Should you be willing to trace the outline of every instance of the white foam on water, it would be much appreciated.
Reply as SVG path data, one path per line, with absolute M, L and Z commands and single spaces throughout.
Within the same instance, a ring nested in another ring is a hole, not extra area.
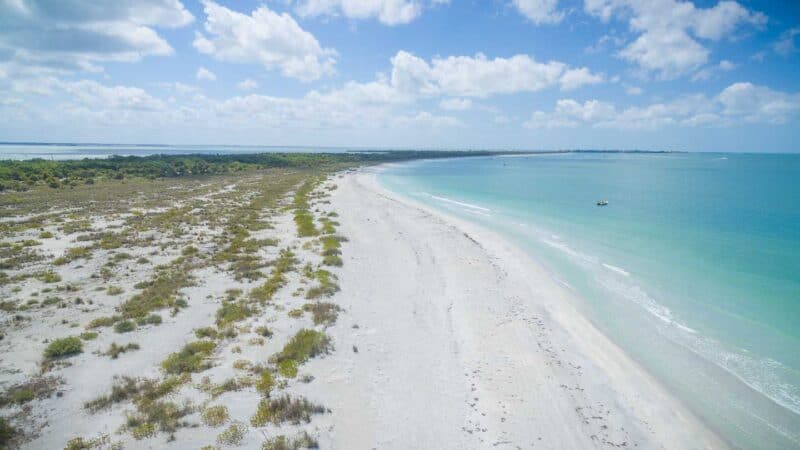
M 696 330 L 678 320 L 669 308 L 659 303 L 640 287 L 631 283 L 630 273 L 624 269 L 603 262 L 598 258 L 578 251 L 563 242 L 544 238 L 542 242 L 565 253 L 597 275 L 598 282 L 613 295 L 626 299 L 640 307 L 665 326 L 661 333 L 667 338 L 726 371 L 753 389 L 794 413 L 800 414 L 800 388 L 784 381 L 791 377 L 792 369 L 772 359 L 751 356 L 745 349 L 727 349 L 719 342 L 701 334 Z M 627 278 L 611 277 L 596 270 L 599 266 Z M 786 434 L 784 429 L 783 434 L 796 441 L 800 439 L 798 435 Z M 560 284 L 567 284 L 561 280 L 555 278 Z
M 677 321 L 670 309 L 660 304 L 638 286 L 628 285 L 614 279 L 609 278 L 599 280 L 602 285 L 614 294 L 631 301 L 640 306 L 663 323 L 670 326 L 662 331 L 664 336 L 724 370 L 761 394 L 794 413 L 800 414 L 800 389 L 785 381 L 792 374 L 792 369 L 773 359 L 756 357 L 743 349 L 729 349 L 716 341 Z M 800 438 L 800 436 L 794 436 L 793 440 Z
M 558 242 L 544 238 L 540 240 L 547 245 L 559 250 L 567 254 L 584 262 L 591 263 L 598 263 L 598 259 L 593 257 L 577 251 L 573 249 L 563 242 Z
M 631 276 L 629 272 L 619 267 L 610 264 L 604 263 L 602 263 L 603 266 L 612 271 L 628 277 Z
M 491 212 L 491 209 L 472 204 L 451 199 L 444 197 L 434 195 L 426 192 L 422 192 L 422 194 L 439 201 L 456 205 L 461 206 L 470 210 L 477 211 L 481 211 L 487 213 Z

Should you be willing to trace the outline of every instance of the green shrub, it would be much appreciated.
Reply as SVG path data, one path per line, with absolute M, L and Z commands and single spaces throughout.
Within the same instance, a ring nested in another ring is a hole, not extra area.
M 77 337 L 68 337 L 66 338 L 56 339 L 47 346 L 44 352 L 44 357 L 49 358 L 65 357 L 78 354 L 82 352 L 82 341 Z
M 217 436 L 217 443 L 223 445 L 238 446 L 242 441 L 247 431 L 246 425 L 240 422 L 234 422 L 225 430 Z
M 118 295 L 124 292 L 125 291 L 121 288 L 116 286 L 109 286 L 107 289 L 107 294 L 113 296 Z
M 216 313 L 216 323 L 218 327 L 224 327 L 231 323 L 240 321 L 254 314 L 256 312 L 244 302 L 229 302 L 225 301 Z
M 0 417 L 0 448 L 6 448 L 7 444 L 8 446 L 16 433 L 16 429 L 6 422 L 5 418 Z
M 209 327 L 204 327 L 195 330 L 195 336 L 200 339 L 205 338 L 216 338 L 218 334 L 216 329 Z
M 32 390 L 27 388 L 13 390 L 9 395 L 7 399 L 9 403 L 18 404 L 22 404 L 31 401 L 35 398 L 35 394 Z
M 277 364 L 278 372 L 281 375 L 286 378 L 296 378 L 298 371 L 298 366 L 297 362 L 291 359 L 286 359 L 281 361 Z
M 332 303 L 318 302 L 320 303 L 308 303 L 303 306 L 303 310 L 311 312 L 313 317 L 313 321 L 315 325 L 331 325 L 337 321 L 338 313 L 341 309 L 339 306 Z
M 218 406 L 212 406 L 205 408 L 201 414 L 201 418 L 204 424 L 208 426 L 215 427 L 221 426 L 228 421 L 229 417 L 228 409 L 224 406 L 220 405 Z
M 119 316 L 103 316 L 92 320 L 87 326 L 88 329 L 103 327 L 108 327 L 113 325 L 121 319 Z
M 315 449 L 319 448 L 319 443 L 305 431 L 303 431 L 293 438 L 291 440 L 284 435 L 276 436 L 266 441 L 262 444 L 261 450 L 288 450 L 311 449 Z
M 139 439 L 153 436 L 158 431 L 171 433 L 180 427 L 189 425 L 182 418 L 192 413 L 192 409 L 188 404 L 180 405 L 170 401 L 156 400 L 152 400 L 140 397 L 135 401 L 136 413 L 128 415 L 126 424 L 134 438 Z
M 70 440 L 67 443 L 64 450 L 87 450 L 108 448 L 111 440 L 109 434 L 102 434 L 94 439 L 85 439 L 82 437 L 77 437 Z
M 186 305 L 185 301 L 177 298 L 178 291 L 190 284 L 190 267 L 186 261 L 179 258 L 170 265 L 159 268 L 156 278 L 147 283 L 138 284 L 143 290 L 126 301 L 119 307 L 126 318 L 138 318 L 145 317 L 153 311 L 166 308 L 181 307 Z
M 45 283 L 56 283 L 61 281 L 63 279 L 58 274 L 52 271 L 47 271 L 39 274 L 37 277 L 39 280 Z
M 321 414 L 327 412 L 323 406 L 311 403 L 306 398 L 292 398 L 287 395 L 275 399 L 262 399 L 259 404 L 256 413 L 251 419 L 251 425 L 255 427 L 261 427 L 270 422 L 277 425 L 287 422 L 294 424 L 306 423 L 310 422 L 312 414 Z
M 97 338 L 98 337 L 98 333 L 94 332 L 88 332 L 88 331 L 80 334 L 80 338 L 86 341 L 93 340 Z
M 162 317 L 157 314 L 150 314 L 149 316 L 142 318 L 137 319 L 137 324 L 141 326 L 144 325 L 160 325 L 163 321 Z
M 167 378 L 160 383 L 155 380 L 137 380 L 133 378 L 124 376 L 117 380 L 112 387 L 111 392 L 107 395 L 100 396 L 94 400 L 85 403 L 83 407 L 91 412 L 95 412 L 101 409 L 107 408 L 114 404 L 133 399 L 135 404 L 142 404 L 151 403 L 159 399 L 164 396 L 174 392 L 181 386 L 190 380 L 190 376 L 187 373 L 179 376 L 172 376 Z
M 339 290 L 339 286 L 335 282 L 335 277 L 331 272 L 321 269 L 313 272 L 313 276 L 320 284 L 309 289 L 306 294 L 306 299 L 313 299 L 322 296 L 331 296 Z
M 113 359 L 117 359 L 120 354 L 130 351 L 139 350 L 140 346 L 135 343 L 131 343 L 124 345 L 117 345 L 116 343 L 112 343 L 110 347 L 103 355 L 109 356 Z
M 172 374 L 176 374 L 201 371 L 211 367 L 207 360 L 217 345 L 210 341 L 197 341 L 186 344 L 180 352 L 172 353 L 161 363 L 161 367 L 168 373 Z
M 136 325 L 133 321 L 129 320 L 125 320 L 120 322 L 119 322 L 114 325 L 114 331 L 118 333 L 125 333 L 134 331 L 136 329 Z
M 269 396 L 275 384 L 275 381 L 272 375 L 272 373 L 267 370 L 265 370 L 259 375 L 255 385 L 256 390 L 265 396 Z
M 137 440 L 148 438 L 154 436 L 156 432 L 155 425 L 148 422 L 144 422 L 132 427 L 131 432 L 132 436 Z
M 273 334 L 267 327 L 263 326 L 257 326 L 254 331 L 259 335 L 263 337 L 267 337 L 268 338 L 272 336 Z
M 332 345 L 328 336 L 324 333 L 314 330 L 303 329 L 296 333 L 284 347 L 281 352 L 273 356 L 272 360 L 277 363 L 286 360 L 292 360 L 301 364 L 310 358 L 322 354 L 326 354 L 332 349 Z

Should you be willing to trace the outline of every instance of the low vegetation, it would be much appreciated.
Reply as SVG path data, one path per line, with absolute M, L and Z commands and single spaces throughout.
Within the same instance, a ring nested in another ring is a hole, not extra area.
M 332 303 L 322 302 L 317 302 L 315 303 L 307 303 L 303 305 L 302 309 L 307 312 L 311 312 L 313 321 L 315 325 L 322 325 L 329 326 L 335 323 L 337 319 L 338 313 L 342 309 L 337 305 Z
M 330 272 L 324 269 L 318 269 L 318 270 L 311 272 L 311 277 L 319 283 L 307 290 L 305 297 L 308 299 L 313 299 L 325 296 L 325 297 L 329 297 L 339 291 L 339 286 L 335 281 L 336 277 Z
M 135 295 L 121 305 L 120 310 L 124 317 L 133 319 L 145 317 L 154 311 L 166 308 L 180 308 L 182 303 L 178 297 L 178 290 L 191 284 L 191 257 L 180 257 L 168 265 L 158 267 L 156 277 L 144 286 L 142 292 Z
M 5 448 L 11 444 L 12 440 L 17 433 L 17 430 L 8 423 L 5 418 L 0 417 L 0 448 Z
M 306 432 L 304 431 L 294 437 L 290 438 L 283 435 L 276 436 L 269 439 L 262 444 L 261 450 L 288 450 L 311 449 L 315 449 L 319 448 L 319 444 L 316 439 L 315 439 Z
M 84 408 L 93 413 L 110 407 L 114 404 L 131 400 L 135 403 L 155 401 L 178 390 L 179 388 L 190 380 L 188 373 L 183 375 L 171 376 L 160 382 L 150 379 L 140 379 L 124 376 L 116 379 L 109 394 L 101 396 L 84 404 Z
M 81 353 L 83 349 L 83 344 L 80 338 L 76 337 L 68 337 L 54 340 L 45 348 L 44 353 L 45 358 L 51 359 L 72 356 Z
M 282 249 L 279 256 L 275 261 L 271 273 L 267 281 L 260 286 L 251 290 L 250 295 L 251 299 L 259 302 L 264 303 L 272 299 L 277 291 L 286 285 L 287 281 L 286 277 L 286 273 L 293 271 L 297 261 L 294 253 L 287 249 Z
M 332 349 L 332 344 L 329 337 L 325 333 L 314 330 L 303 329 L 296 333 L 284 347 L 281 351 L 275 355 L 270 360 L 274 363 L 279 364 L 289 361 L 299 365 L 305 362 L 310 358 L 320 355 L 329 353 Z
M 234 422 L 227 428 L 217 436 L 217 443 L 230 446 L 238 446 L 244 438 L 247 432 L 247 426 L 240 422 Z
M 140 346 L 135 343 L 129 343 L 125 345 L 119 345 L 115 343 L 112 343 L 107 351 L 102 354 L 109 356 L 113 359 L 117 359 L 121 353 L 125 353 L 131 351 L 139 350 Z
M 37 376 L 23 383 L 15 385 L 9 388 L 0 396 L 0 409 L 9 405 L 22 405 L 36 399 L 43 399 L 51 396 L 61 381 L 54 377 L 47 377 Z
M 229 415 L 228 410 L 225 406 L 219 405 L 217 406 L 211 406 L 204 409 L 201 414 L 201 419 L 204 424 L 211 427 L 217 427 L 225 424 L 229 419 Z
M 251 419 L 251 425 L 255 427 L 261 427 L 269 423 L 277 425 L 287 422 L 294 424 L 306 423 L 310 422 L 312 414 L 322 414 L 326 412 L 325 407 L 312 403 L 304 398 L 292 398 L 288 394 L 275 399 L 262 399 L 259 404 L 256 413 Z
M 181 351 L 169 355 L 161 364 L 162 369 L 169 374 L 177 374 L 195 372 L 199 372 L 208 369 L 211 365 L 208 359 L 216 347 L 216 344 L 212 341 L 201 340 L 186 344 Z

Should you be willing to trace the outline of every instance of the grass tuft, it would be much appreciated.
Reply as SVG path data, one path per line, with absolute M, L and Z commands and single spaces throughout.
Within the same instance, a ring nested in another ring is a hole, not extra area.
M 225 424 L 229 419 L 228 409 L 222 405 L 211 406 L 204 409 L 201 414 L 201 419 L 204 424 L 211 427 L 217 427 Z
M 256 413 L 251 419 L 251 425 L 255 427 L 261 427 L 269 423 L 277 425 L 287 422 L 297 425 L 303 422 L 308 423 L 311 419 L 311 415 L 316 414 L 322 414 L 327 411 L 323 406 L 312 403 L 304 398 L 293 398 L 288 395 L 283 396 L 275 399 L 262 399 L 259 404 Z
M 247 432 L 247 426 L 240 422 L 233 422 L 230 426 L 217 436 L 217 443 L 222 445 L 237 446 L 242 442 Z

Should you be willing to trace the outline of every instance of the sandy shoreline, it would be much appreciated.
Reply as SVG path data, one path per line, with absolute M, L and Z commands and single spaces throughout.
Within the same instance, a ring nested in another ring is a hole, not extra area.
M 331 198 L 334 208 L 342 213 L 340 231 L 350 239 L 344 248 L 345 264 L 339 276 L 343 292 L 337 299 L 355 328 L 344 322 L 328 331 L 338 347 L 337 356 L 312 361 L 308 367 L 319 376 L 317 382 L 304 386 L 307 396 L 322 399 L 335 413 L 319 422 L 329 429 L 319 437 L 323 448 L 592 448 L 605 447 L 670 448 L 723 448 L 727 445 L 709 430 L 662 386 L 591 325 L 569 302 L 570 293 L 529 257 L 494 234 L 475 225 L 438 213 L 388 192 L 378 184 L 371 168 L 337 178 L 338 188 Z
M 22 433 L 11 448 L 61 448 L 79 438 L 74 448 L 260 448 L 280 437 L 310 436 L 323 449 L 602 448 L 724 448 L 726 444 L 705 428 L 688 410 L 572 307 L 571 293 L 527 255 L 492 232 L 396 196 L 379 185 L 372 167 L 313 180 L 303 209 L 320 230 L 303 236 L 297 218 L 302 182 L 311 183 L 303 174 L 281 173 L 209 180 L 209 184 L 173 183 L 174 189 L 154 195 L 156 209 L 135 216 L 127 210 L 96 208 L 9 234 L 17 243 L 35 239 L 39 250 L 10 274 L 39 274 L 0 286 L 5 301 L 0 316 L 5 326 L 0 343 L 0 379 L 2 416 Z M 167 275 L 172 266 L 188 279 L 172 283 L 167 294 L 186 301 L 181 309 L 156 308 L 158 323 L 140 322 L 131 330 L 117 330 L 118 323 L 92 326 L 93 322 L 121 314 L 121 307 Z M 163 363 L 186 345 L 200 342 L 212 345 L 201 366 L 181 370 L 178 383 L 144 403 L 145 390 L 109 397 L 127 375 L 139 383 L 167 383 L 170 375 Z M 329 337 L 334 348 L 295 362 L 295 373 L 278 368 L 273 358 L 303 331 Z M 262 403 L 281 397 L 306 401 L 320 407 L 307 417 L 257 421 Z M 233 244 L 230 225 L 246 224 L 252 264 L 264 273 L 251 280 L 225 258 Z M 52 340 L 80 335 L 83 350 L 55 360 L 51 367 L 42 355 Z M 267 301 L 258 301 L 254 293 L 278 272 L 278 262 L 289 249 L 295 261 L 279 273 L 283 280 Z M 91 242 L 91 235 L 131 237 L 112 249 Z M 55 259 L 80 247 L 91 253 L 56 265 Z M 254 385 L 264 373 L 272 374 L 275 383 L 266 393 Z M 225 408 L 225 418 L 213 424 L 203 417 L 212 408 Z M 137 344 L 135 349 L 115 357 L 107 354 L 113 345 Z M 159 424 L 160 428 L 136 435 L 136 421 Z M 242 430 L 236 440 L 220 439 L 234 424 Z M 249 308 L 222 323 L 234 304 Z M 106 398 L 109 402 L 95 411 L 85 404 Z M 318 318 L 315 307 L 331 308 L 333 315 Z M 28 398 L 11 396 L 22 389 L 33 390 Z M 47 270 L 58 276 L 54 283 L 41 277 Z M 339 244 L 328 254 L 323 241 Z

